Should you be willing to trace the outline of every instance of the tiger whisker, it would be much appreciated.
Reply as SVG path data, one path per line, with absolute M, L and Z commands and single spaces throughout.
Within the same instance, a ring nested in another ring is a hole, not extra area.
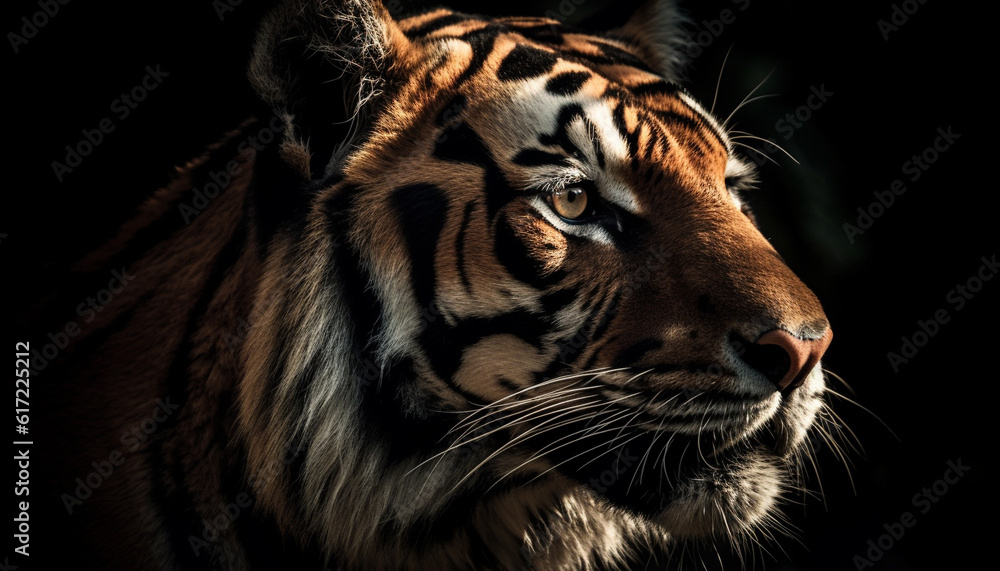
M 601 447 L 609 447 L 613 443 L 615 439 L 605 442 L 577 454 L 559 463 L 548 468 L 528 481 L 532 482 L 543 476 L 549 472 L 585 454 L 587 454 Z M 620 445 L 622 446 L 642 436 L 642 434 L 640 433 L 627 440 Z M 582 465 L 581 468 L 596 460 L 597 456 Z M 608 430 L 609 432 L 614 430 L 614 428 Z M 565 445 L 571 444 L 570 442 Z
M 780 166 L 780 164 L 767 154 L 755 148 L 745 144 L 736 141 L 732 141 L 733 145 L 744 148 L 755 153 L 759 154 L 760 156 L 776 165 Z
M 665 422 L 668 416 L 662 414 L 660 422 L 654 432 L 654 437 L 646 451 L 643 455 L 639 462 L 638 467 L 629 484 L 628 490 L 631 490 L 631 486 L 634 484 L 636 474 L 639 474 L 639 484 L 642 485 L 642 478 L 641 473 L 645 466 L 650 454 L 655 446 L 655 444 L 662 434 L 661 430 L 664 422 Z M 657 392 L 650 400 L 651 403 L 656 401 L 665 388 Z M 662 404 L 668 403 L 679 395 L 675 395 Z
M 670 476 L 666 464 L 667 457 L 666 453 L 669 448 L 671 443 L 678 433 L 671 433 L 671 435 L 667 442 L 654 460 L 654 463 L 659 463 L 661 469 L 660 471 L 666 479 L 669 486 L 671 483 Z
M 468 416 L 447 432 L 445 436 L 449 435 L 467 424 L 482 421 L 475 416 L 493 414 L 498 410 L 505 410 L 523 406 L 536 401 L 553 400 L 558 396 L 566 394 L 571 391 L 601 388 L 601 385 L 590 385 L 572 388 L 566 387 L 561 388 L 556 391 L 545 392 L 532 396 L 527 399 L 510 402 L 504 402 L 516 395 L 531 390 L 536 390 L 544 386 L 557 382 L 589 376 L 588 382 L 605 373 L 622 371 L 627 369 L 619 368 L 617 369 L 599 369 L 579 374 L 565 376 L 554 379 L 523 389 L 473 411 Z M 503 403 L 501 407 L 496 406 Z
M 549 403 L 542 403 L 533 408 L 528 416 L 516 416 L 519 411 L 514 411 L 500 418 L 506 419 L 513 418 L 509 422 L 483 433 L 477 434 L 471 438 L 463 438 L 471 431 L 478 427 L 471 427 L 446 449 L 425 460 L 422 464 L 453 451 L 499 432 L 549 414 L 564 415 L 578 410 L 579 404 L 566 409 L 566 403 L 576 400 L 593 402 L 593 399 L 580 398 Z M 549 409 L 556 409 L 549 413 L 543 412 Z
M 729 115 L 722 123 L 723 129 L 727 128 L 730 120 L 742 107 L 751 102 L 756 100 L 756 98 L 752 99 L 751 98 L 755 92 L 767 82 L 773 73 L 773 69 L 764 79 L 753 88 L 743 100 Z
M 836 373 L 826 368 L 821 368 L 822 372 L 834 378 L 847 388 L 852 394 L 857 394 L 855 390 L 851 387 L 843 377 Z
M 564 411 L 557 415 L 553 418 L 541 423 L 530 426 L 526 432 L 518 435 L 503 447 L 509 448 L 529 438 L 534 437 L 558 428 L 579 422 L 581 419 L 577 417 L 572 417 L 571 415 L 578 413 L 589 408 L 602 407 L 599 411 L 588 419 L 588 423 L 618 402 L 635 395 L 629 395 L 607 402 L 601 402 L 574 409 Z M 606 421 L 602 420 L 601 423 L 595 426 L 588 426 L 583 432 L 583 434 L 589 434 L 605 425 Z M 569 415 L 571 418 L 562 421 L 553 425 L 544 426 L 553 419 Z M 627 414 L 627 410 L 612 414 L 612 417 L 623 414 Z
M 532 426 L 524 433 L 518 435 L 493 452 L 485 459 L 480 462 L 474 467 L 453 486 L 452 492 L 476 471 L 494 458 L 525 440 L 556 428 L 551 426 L 544 430 L 538 430 L 547 423 L 557 418 L 578 412 L 583 409 L 573 409 L 561 412 L 551 419 L 546 420 Z M 564 422 L 568 424 L 579 421 L 578 417 Z M 586 406 L 596 406 L 612 404 L 614 403 L 598 403 Z M 628 395 L 628 397 L 622 397 L 622 399 L 631 397 L 636 395 Z
M 488 437 L 495 433 L 523 423 L 526 419 L 523 417 L 516 417 L 516 411 L 503 416 L 496 420 L 511 418 L 515 419 L 503 425 L 492 429 L 487 432 L 478 434 L 471 438 L 465 438 L 469 433 L 475 431 L 477 427 L 474 425 L 461 434 L 454 442 L 445 449 L 427 458 L 409 470 L 405 475 L 410 474 L 431 461 L 437 459 L 439 465 L 445 455 L 451 452 L 459 449 L 467 445 Z M 533 408 L 543 407 L 542 410 L 549 408 L 560 408 L 554 412 L 561 413 L 568 412 L 565 408 L 566 401 L 551 403 L 541 403 Z M 544 416 L 544 414 L 539 414 L 539 410 L 533 410 L 532 414 L 527 417 L 528 419 L 538 416 Z M 581 397 L 575 400 L 587 400 Z
M 489 415 L 495 415 L 503 412 L 530 406 L 535 407 L 543 405 L 550 401 L 554 401 L 558 397 L 562 397 L 574 393 L 601 388 L 599 385 L 589 385 L 587 386 L 559 389 L 533 396 L 523 400 L 507 403 L 495 410 L 490 411 L 488 415 L 482 416 L 478 418 L 471 418 L 467 417 L 448 430 L 442 438 L 442 440 L 455 432 L 459 429 L 470 425 L 474 426 L 482 422 L 489 420 Z
M 823 483 L 815 455 L 816 457 L 814 449 L 811 454 L 806 454 L 805 458 L 813 468 L 813 471 L 816 477 L 818 488 L 818 494 L 823 499 L 824 509 L 828 509 Z
M 797 164 L 801 163 L 786 150 L 781 146 L 769 139 L 764 138 L 749 134 L 745 134 L 730 138 L 733 142 L 743 139 L 747 139 L 759 141 L 763 143 L 769 144 L 790 158 L 790 159 Z
M 576 379 L 582 379 L 589 376 L 591 380 L 604 374 L 627 370 L 623 368 L 616 369 L 599 369 L 558 377 L 529 386 L 514 392 L 490 403 L 484 404 L 477 408 L 470 411 L 451 411 L 459 413 L 470 413 L 470 415 L 474 415 L 490 408 L 514 399 L 526 392 L 535 391 L 552 384 L 573 380 L 577 382 L 584 382 Z
M 732 44 L 727 51 L 722 62 L 716 84 L 712 102 L 709 112 L 710 114 L 714 114 L 714 109 L 716 104 L 719 91 L 721 85 L 721 81 L 724 70 L 729 57 L 732 50 Z
M 526 460 L 517 466 L 510 470 L 494 483 L 491 488 L 500 482 L 525 466 L 542 458 L 546 454 L 563 447 L 570 445 L 587 437 L 612 431 L 614 427 L 607 430 L 599 430 L 617 421 L 620 417 L 628 414 L 627 410 L 617 412 L 616 414 L 591 429 L 589 429 L 581 434 L 573 434 L 562 437 L 546 445 L 547 446 L 534 453 Z M 570 438 L 574 439 L 559 446 L 551 446 Z M 537 475 L 532 481 L 548 472 L 552 467 Z
M 868 408 L 853 400 L 837 392 L 828 388 L 824 391 L 855 406 L 872 416 L 876 420 L 890 433 L 897 442 L 902 442 L 891 428 L 876 414 Z M 852 436 L 860 443 L 856 436 L 851 432 Z M 849 431 L 851 430 L 845 426 Z
M 558 391 L 550 393 L 546 393 L 545 398 L 540 398 L 529 406 L 511 408 L 495 418 L 484 417 L 471 424 L 455 439 L 455 443 L 461 443 L 466 436 L 480 428 L 480 424 L 484 422 L 488 425 L 501 422 L 508 418 L 515 418 L 519 415 L 527 415 L 553 408 L 577 401 L 588 400 L 586 395 L 567 399 L 561 398 L 568 394 L 593 387 L 585 387 L 581 389 L 574 389 L 570 391 Z M 502 429 L 508 428 L 521 421 L 512 421 L 498 428 Z M 488 435 L 497 431 L 494 429 L 484 435 Z M 527 402 L 521 404 L 527 406 Z
M 477 435 L 474 438 L 462 440 L 466 435 L 475 430 L 475 424 L 460 435 L 459 439 L 445 450 L 429 458 L 416 467 L 414 469 L 436 457 L 441 457 L 448 452 L 470 443 L 486 437 L 498 431 L 517 425 L 526 423 L 538 416 L 538 414 L 521 416 L 505 425 L 489 431 L 489 432 Z M 579 409 L 565 410 L 566 401 L 560 400 L 549 404 L 543 403 L 540 405 L 535 405 L 535 408 L 541 407 L 539 411 L 540 412 L 550 408 L 558 407 L 561 411 L 555 418 L 562 416 L 571 412 L 578 412 Z M 487 461 L 495 457 L 498 453 L 511 447 L 521 441 L 531 436 L 532 430 L 529 429 L 525 434 L 515 438 L 508 442 L 495 453 L 490 455 Z M 572 389 L 568 389 L 562 393 L 558 391 L 546 393 L 542 395 L 537 395 L 538 398 L 554 401 L 556 397 L 567 392 L 573 392 L 594 387 L 590 386 L 588 387 L 577 387 Z M 622 386 L 626 385 L 635 379 L 649 372 L 645 371 L 637 374 L 624 382 Z M 612 404 L 626 398 L 631 398 L 639 395 L 635 394 L 627 395 L 613 400 L 608 404 Z M 611 369 L 602 371 L 600 373 L 611 371 L 620 371 L 626 369 Z M 545 420 L 543 424 L 550 422 L 554 419 Z M 574 375 L 570 377 L 587 376 L 585 375 Z M 523 401 L 515 404 L 524 405 Z M 595 377 L 597 375 L 592 375 L 591 379 Z M 562 377 L 563 380 L 569 377 Z
M 704 454 L 701 448 L 701 437 L 704 433 L 704 428 L 707 423 L 708 408 L 703 413 L 702 421 L 697 432 L 695 440 L 698 457 L 707 465 L 711 468 L 715 469 L 715 465 L 709 461 L 709 460 Z

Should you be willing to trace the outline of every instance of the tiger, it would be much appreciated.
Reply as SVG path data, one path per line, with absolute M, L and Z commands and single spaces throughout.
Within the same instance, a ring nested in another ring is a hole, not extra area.
M 762 235 L 744 197 L 758 177 L 722 122 L 683 88 L 683 16 L 673 0 L 652 0 L 616 29 L 590 33 L 545 17 L 482 17 L 441 8 L 398 17 L 378 0 L 286 0 L 264 19 L 250 51 L 248 75 L 262 111 L 176 173 L 105 246 L 77 262 L 75 272 L 100 284 L 117 274 L 121 282 L 45 379 L 58 393 L 45 420 L 60 448 L 43 462 L 53 484 L 52 517 L 75 560 L 111 569 L 574 570 L 659 568 L 679 563 L 685 550 L 719 550 L 782 530 L 782 504 L 799 485 L 808 438 L 826 418 L 826 378 L 820 362 L 833 336 L 821 303 Z

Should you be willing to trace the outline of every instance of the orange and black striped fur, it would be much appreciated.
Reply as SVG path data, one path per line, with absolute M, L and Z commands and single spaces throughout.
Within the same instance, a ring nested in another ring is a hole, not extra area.
M 246 126 L 179 173 L 106 248 L 79 263 L 78 270 L 99 276 L 121 267 L 135 278 L 89 326 L 65 365 L 49 377 L 63 390 L 55 424 L 65 447 L 56 470 L 65 522 L 80 557 L 114 569 L 611 569 L 662 568 L 686 550 L 744 543 L 781 525 L 777 503 L 795 482 L 803 439 L 823 410 L 824 378 L 818 362 L 832 335 L 820 303 L 760 234 L 738 194 L 754 180 L 723 126 L 678 86 L 678 19 L 670 2 L 651 3 L 622 28 L 598 36 L 540 18 L 483 19 L 441 9 L 397 21 L 378 2 L 291 0 L 266 19 L 254 49 L 249 78 L 274 116 Z M 73 496 L 75 483 L 114 448 L 124 460 L 86 499 Z M 191 193 L 226 171 L 232 179 L 196 216 L 183 208 Z M 267 127 L 277 135 L 272 145 L 246 145 L 246 136 Z M 145 421 L 151 429 L 127 447 L 121 436 Z

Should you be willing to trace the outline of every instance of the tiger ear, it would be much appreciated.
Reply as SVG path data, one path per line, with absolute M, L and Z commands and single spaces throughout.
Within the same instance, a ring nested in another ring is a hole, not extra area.
M 260 97 L 284 121 L 284 135 L 279 152 L 283 160 L 306 179 L 318 179 L 337 171 L 344 156 L 368 131 L 370 118 L 374 115 L 380 103 L 380 97 L 404 71 L 409 42 L 380 0 L 288 0 L 267 17 L 259 29 L 249 68 L 249 78 Z
M 683 29 L 687 21 L 674 0 L 647 0 L 633 14 L 624 26 L 612 31 L 615 36 L 622 37 L 632 44 L 640 58 L 645 62 L 657 73 L 670 80 L 678 80 L 688 59 L 685 54 L 688 41 Z

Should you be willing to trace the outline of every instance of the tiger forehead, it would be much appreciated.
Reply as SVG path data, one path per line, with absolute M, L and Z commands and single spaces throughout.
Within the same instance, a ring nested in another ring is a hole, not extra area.
M 687 147 L 687 155 L 697 160 L 723 161 L 730 155 L 727 137 L 716 121 L 676 83 L 667 81 L 653 72 L 627 45 L 612 38 L 583 33 L 546 18 L 501 18 L 486 20 L 441 9 L 404 20 L 400 25 L 409 39 L 433 43 L 450 43 L 457 40 L 467 53 L 461 58 L 467 66 L 456 83 L 451 82 L 456 76 L 449 73 L 449 88 L 462 90 L 460 84 L 471 79 L 484 66 L 496 71 L 474 82 L 475 87 L 469 90 L 469 104 L 474 102 L 476 93 L 491 93 L 491 89 L 479 90 L 482 81 L 513 85 L 519 80 L 544 77 L 547 92 L 559 95 L 585 95 L 613 106 L 618 126 L 633 152 L 654 162 L 664 159 L 666 142 Z
M 431 44 L 458 39 L 468 44 L 482 64 L 487 57 L 496 52 L 512 52 L 508 68 L 498 70 L 501 79 L 514 80 L 531 71 L 531 65 L 540 66 L 561 59 L 576 62 L 625 86 L 637 86 L 658 83 L 666 85 L 627 45 L 612 38 L 583 33 L 563 25 L 558 21 L 545 18 L 508 17 L 485 20 L 443 9 L 404 20 L 400 25 L 408 39 Z M 668 92 L 675 92 L 681 88 L 671 83 Z

